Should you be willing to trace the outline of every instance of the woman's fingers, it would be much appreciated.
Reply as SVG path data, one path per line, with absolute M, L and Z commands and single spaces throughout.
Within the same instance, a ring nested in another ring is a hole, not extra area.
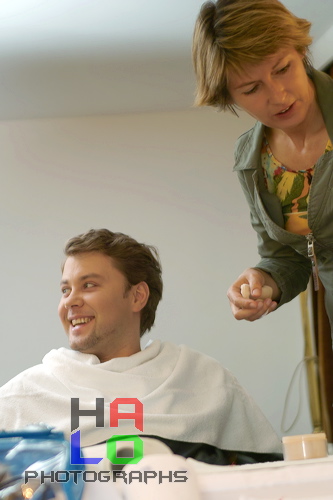
M 268 298 L 264 300 L 255 300 L 257 301 L 249 300 L 244 300 L 243 304 L 241 301 L 237 301 L 238 306 L 234 303 L 231 303 L 231 309 L 234 316 L 237 320 L 241 320 L 254 321 L 263 317 L 276 309 L 277 303 Z

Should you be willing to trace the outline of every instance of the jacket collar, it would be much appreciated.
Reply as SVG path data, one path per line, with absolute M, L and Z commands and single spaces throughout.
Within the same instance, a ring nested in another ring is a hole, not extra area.
M 313 81 L 315 86 L 318 103 L 321 110 L 328 133 L 331 140 L 333 143 L 333 112 L 332 114 L 333 106 L 333 80 L 330 76 L 325 73 L 315 70 L 314 69 L 310 76 Z
M 261 151 L 261 145 L 263 140 L 265 127 L 261 122 L 256 122 L 253 128 L 249 131 L 242 135 L 238 140 L 236 144 L 235 153 L 235 164 L 233 169 L 234 171 L 248 169 L 256 169 L 260 161 Z

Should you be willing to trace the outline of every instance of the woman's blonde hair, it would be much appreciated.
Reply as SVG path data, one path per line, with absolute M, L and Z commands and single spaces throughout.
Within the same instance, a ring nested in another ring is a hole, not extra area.
M 223 110 L 228 109 L 236 113 L 228 90 L 228 73 L 231 69 L 239 73 L 245 64 L 258 64 L 266 57 L 273 54 L 282 48 L 292 47 L 304 56 L 304 62 L 306 69 L 310 69 L 309 48 L 313 38 L 309 35 L 311 23 L 294 15 L 282 4 L 277 0 L 219 0 L 205 2 L 202 6 L 194 30 L 192 51 L 194 68 L 197 81 L 197 86 L 195 102 L 195 106 L 214 106 Z

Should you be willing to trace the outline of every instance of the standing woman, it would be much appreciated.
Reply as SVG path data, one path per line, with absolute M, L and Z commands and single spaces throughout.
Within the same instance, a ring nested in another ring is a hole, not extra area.
M 328 75 L 314 69 L 309 60 L 308 51 L 312 40 L 309 34 L 311 24 L 304 19 L 296 17 L 277 0 L 218 0 L 204 3 L 195 26 L 193 42 L 193 59 L 197 80 L 196 106 L 208 105 L 235 112 L 239 107 L 257 120 L 253 128 L 241 136 L 236 143 L 234 169 L 237 173 L 250 209 L 252 224 L 258 236 L 258 250 L 262 260 L 254 267 L 246 269 L 228 290 L 228 296 L 235 319 L 256 320 L 292 299 L 306 288 L 312 272 L 315 286 L 319 277 L 324 286 L 326 309 L 333 329 L 333 87 L 333 81 Z M 249 284 L 253 299 L 260 297 L 263 285 L 273 287 L 273 298 L 260 301 L 242 298 L 241 284 Z

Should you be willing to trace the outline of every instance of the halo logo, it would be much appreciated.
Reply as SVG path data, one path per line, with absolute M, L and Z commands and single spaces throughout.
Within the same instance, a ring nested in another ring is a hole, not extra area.
M 104 398 L 96 398 L 96 410 L 84 410 L 79 408 L 79 398 L 71 398 L 71 432 L 70 441 L 71 465 L 93 464 L 97 464 L 102 461 L 103 457 L 99 458 L 88 458 L 82 457 L 81 450 L 81 434 L 80 430 L 73 431 L 79 428 L 79 424 L 80 416 L 95 416 L 96 420 L 96 427 L 104 427 Z M 138 463 L 143 457 L 143 441 L 138 435 L 113 435 L 106 441 L 107 451 L 107 458 L 114 464 L 119 464 L 124 465 L 130 462 L 134 464 Z M 143 404 L 136 398 L 116 398 L 110 405 L 110 428 L 117 428 L 120 419 L 130 419 L 135 421 L 135 426 L 139 431 L 143 432 Z M 133 442 L 133 457 L 117 457 L 117 441 L 128 441 Z M 135 411 L 130 413 L 119 413 L 119 404 L 131 404 L 135 406 Z

